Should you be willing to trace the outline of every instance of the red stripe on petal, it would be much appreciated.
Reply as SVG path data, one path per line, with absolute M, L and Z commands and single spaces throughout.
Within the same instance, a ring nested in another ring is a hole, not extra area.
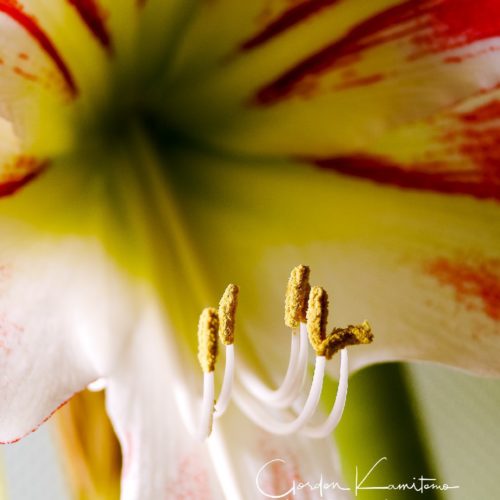
M 381 183 L 400 187 L 454 194 L 464 194 L 479 198 L 486 198 L 500 200 L 500 165 L 498 155 L 498 150 L 482 152 L 488 159 L 483 158 L 482 170 L 475 165 L 471 165 L 469 170 L 452 169 L 452 165 L 438 161 L 425 163 L 399 164 L 389 158 L 381 156 L 357 154 L 309 160 L 319 167 L 352 176 L 364 178 Z M 474 154 L 479 154 L 478 150 L 474 149 Z M 490 173 L 490 167 L 494 167 L 494 171 Z
M 42 29 L 34 17 L 24 12 L 22 6 L 19 2 L 11 0 L 0 0 L 0 12 L 4 13 L 15 21 L 29 33 L 43 50 L 52 60 L 58 69 L 66 83 L 69 89 L 73 95 L 77 94 L 77 87 L 73 77 L 68 67 L 49 37 Z
M 452 287 L 455 293 L 456 300 L 470 309 L 480 308 L 490 317 L 495 320 L 500 320 L 500 259 L 492 259 L 480 261 L 476 263 L 468 263 L 461 259 L 453 260 L 445 258 L 438 258 L 429 263 L 426 267 L 426 271 L 435 278 L 441 285 Z
M 112 48 L 111 38 L 105 23 L 105 16 L 97 4 L 94 0 L 67 0 L 76 10 L 88 28 L 101 44 L 101 45 L 110 51 Z
M 297 5 L 291 7 L 280 15 L 280 16 L 269 23 L 259 32 L 245 41 L 240 46 L 240 50 L 249 50 L 257 47 L 267 42 L 271 39 L 281 34 L 292 27 L 318 13 L 325 8 L 334 5 L 341 0 L 308 0 Z
M 40 161 L 30 157 L 21 157 L 16 160 L 14 168 L 23 171 L 22 175 L 12 175 L 2 180 L 0 177 L 0 198 L 12 195 L 22 188 L 41 174 L 47 166 L 47 162 L 40 162 Z
M 419 27 L 417 22 L 418 0 L 408 0 L 402 4 L 394 6 L 371 17 L 352 27 L 344 36 L 305 59 L 287 71 L 274 81 L 259 90 L 254 99 L 255 103 L 262 105 L 271 105 L 294 94 L 295 90 L 305 78 L 322 74 L 333 69 L 341 62 L 347 58 L 356 61 L 351 56 L 358 56 L 363 51 L 384 42 L 393 41 L 418 31 Z M 382 35 L 389 28 L 393 28 L 398 25 L 401 30 L 391 30 L 390 34 Z
M 466 0 L 407 0 L 402 3 L 383 10 L 352 27 L 339 39 L 327 45 L 289 69 L 276 79 L 259 89 L 252 100 L 257 105 L 271 105 L 300 93 L 301 84 L 307 79 L 314 78 L 347 64 L 356 63 L 363 55 L 364 51 L 386 43 L 408 41 L 408 47 L 414 47 L 413 51 L 408 50 L 407 59 L 411 60 L 424 55 L 469 45 L 477 41 L 500 35 L 500 2 L 496 0 L 481 0 L 477 2 L 470 2 Z M 455 55 L 449 62 L 460 62 L 460 57 Z

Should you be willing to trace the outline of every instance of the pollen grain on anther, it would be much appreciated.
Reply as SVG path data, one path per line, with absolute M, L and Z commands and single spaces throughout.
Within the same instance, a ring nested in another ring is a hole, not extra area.
M 314 285 L 310 290 L 307 314 L 307 325 L 309 337 L 312 347 L 317 351 L 319 347 L 326 337 L 326 332 L 328 316 L 328 295 L 325 289 Z
M 300 322 L 306 322 L 306 317 L 308 301 L 310 290 L 309 278 L 310 274 L 310 267 L 303 265 L 299 265 L 292 270 L 288 282 L 285 300 L 285 323 L 289 328 L 299 328 Z
M 226 289 L 220 301 L 218 310 L 219 322 L 219 337 L 222 343 L 227 346 L 234 343 L 235 317 L 238 304 L 239 287 L 233 284 L 229 284 Z
M 218 338 L 219 320 L 217 310 L 214 308 L 205 308 L 199 318 L 198 333 L 198 341 L 199 343 L 198 358 L 202 369 L 205 373 L 214 372 L 218 351 Z

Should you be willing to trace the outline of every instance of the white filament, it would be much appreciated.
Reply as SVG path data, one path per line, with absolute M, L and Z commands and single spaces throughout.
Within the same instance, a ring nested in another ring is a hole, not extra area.
M 297 397 L 304 383 L 307 370 L 308 343 L 307 328 L 305 324 L 301 322 L 299 336 L 295 331 L 292 333 L 289 362 L 285 376 L 280 386 L 274 390 L 267 387 L 253 375 L 247 372 L 239 373 L 239 377 L 241 382 L 248 391 L 256 398 L 272 407 L 281 408 L 288 407 Z
M 323 383 L 326 361 L 325 356 L 317 356 L 315 366 L 313 378 L 309 394 L 301 413 L 294 419 L 290 421 L 284 421 L 276 420 L 271 416 L 262 412 L 252 399 L 247 395 L 241 392 L 235 393 L 235 399 L 238 405 L 245 414 L 257 425 L 269 432 L 279 435 L 285 435 L 294 433 L 301 429 L 313 415 L 318 405 L 321 394 Z
M 234 345 L 232 344 L 225 347 L 225 368 L 223 381 L 221 390 L 215 406 L 214 418 L 220 418 L 226 410 L 229 404 L 231 396 L 234 378 Z
M 214 372 L 212 371 L 204 374 L 203 387 L 203 397 L 199 430 L 199 439 L 204 440 L 211 434 L 213 419 L 214 397 Z
M 338 388 L 334 404 L 330 413 L 324 423 L 314 427 L 305 427 L 302 432 L 306 435 L 313 438 L 324 438 L 331 434 L 340 421 L 345 407 L 348 387 L 348 356 L 347 349 L 342 349 L 340 353 L 341 357 L 340 364 L 340 371 Z
M 348 356 L 346 348 L 341 350 L 339 382 L 335 401 L 329 415 L 323 423 L 314 426 L 306 425 L 316 411 L 321 395 L 327 359 L 323 356 L 316 356 L 315 369 L 308 396 L 298 397 L 307 375 L 308 337 L 306 324 L 301 323 L 299 336 L 293 333 L 288 368 L 281 386 L 275 390 L 271 390 L 251 375 L 247 373 L 240 378 L 246 391 L 237 391 L 234 396 L 239 407 L 255 424 L 267 431 L 279 435 L 288 435 L 299 431 L 306 436 L 313 438 L 324 438 L 331 434 L 340 421 L 345 407 L 348 387 Z M 235 363 L 234 346 L 230 345 L 226 347 L 226 356 L 224 376 L 219 397 L 214 407 L 214 372 L 204 373 L 203 394 L 200 422 L 197 434 L 201 440 L 207 439 L 211 432 L 214 418 L 220 418 L 226 410 L 230 402 L 234 379 Z M 282 420 L 266 411 L 262 404 L 276 408 L 294 407 L 298 413 L 293 420 Z

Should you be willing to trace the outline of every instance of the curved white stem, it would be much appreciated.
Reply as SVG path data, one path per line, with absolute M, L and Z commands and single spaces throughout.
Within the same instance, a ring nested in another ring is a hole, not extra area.
M 238 375 L 242 384 L 253 396 L 271 406 L 279 408 L 284 408 L 289 406 L 297 396 L 303 384 L 307 370 L 307 361 L 308 347 L 307 328 L 305 324 L 301 323 L 300 328 L 300 333 L 293 332 L 291 341 L 289 362 L 286 374 L 280 386 L 274 390 L 269 388 L 263 384 L 255 377 L 247 372 L 239 372 Z
M 225 347 L 225 364 L 224 377 L 221 390 L 215 406 L 214 418 L 220 418 L 226 410 L 229 404 L 231 396 L 234 378 L 234 345 L 232 344 Z
M 344 410 L 347 395 L 348 385 L 348 358 L 347 349 L 341 349 L 340 371 L 339 382 L 335 402 L 329 415 L 325 422 L 315 427 L 305 427 L 302 431 L 303 434 L 313 438 L 324 438 L 331 434 L 340 421 Z
M 315 366 L 314 374 L 309 394 L 301 413 L 293 420 L 286 422 L 280 421 L 267 414 L 263 413 L 259 406 L 248 395 L 237 392 L 235 394 L 235 400 L 241 409 L 254 423 L 270 433 L 281 435 L 291 434 L 301 429 L 314 413 L 318 405 L 321 394 L 323 383 L 326 361 L 325 356 L 317 356 Z
M 291 406 L 293 402 L 297 399 L 303 387 L 307 377 L 307 369 L 309 340 L 308 339 L 307 325 L 304 323 L 300 323 L 300 345 L 297 366 L 295 372 L 295 377 L 292 383 L 292 387 L 288 394 L 278 401 L 268 402 L 271 406 L 278 408 L 286 408 Z
M 202 441 L 209 436 L 211 432 L 213 420 L 214 396 L 214 372 L 204 373 L 203 394 L 199 432 L 199 437 Z

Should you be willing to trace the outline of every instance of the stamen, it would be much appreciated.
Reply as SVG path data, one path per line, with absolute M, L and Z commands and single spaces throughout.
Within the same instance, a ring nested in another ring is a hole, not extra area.
M 307 332 L 305 323 L 307 310 L 307 302 L 310 289 L 309 280 L 310 268 L 301 264 L 293 269 L 289 278 L 285 300 L 285 324 L 292 329 L 292 334 L 289 360 L 286 373 L 280 386 L 274 390 L 269 388 L 246 372 L 240 375 L 241 380 L 249 392 L 262 401 L 276 408 L 286 408 L 296 399 L 304 383 L 307 369 Z M 297 338 L 297 326 L 300 330 L 299 338 Z
M 331 359 L 336 352 L 347 347 L 362 344 L 370 344 L 373 340 L 373 335 L 369 323 L 366 321 L 359 325 L 350 325 L 345 328 L 334 328 L 332 332 L 320 345 L 318 349 L 318 355 L 324 355 L 327 359 Z
M 200 420 L 199 435 L 200 440 L 205 440 L 211 434 L 213 422 L 214 396 L 215 392 L 214 383 L 214 371 L 204 372 L 203 397 Z
M 329 436 L 334 430 L 336 428 L 342 417 L 346 401 L 348 386 L 348 354 L 346 349 L 341 349 L 340 373 L 338 387 L 334 404 L 330 413 L 324 423 L 314 427 L 305 427 L 302 432 L 306 436 L 314 438 L 323 438 Z
M 326 358 L 322 356 L 317 356 L 313 378 L 308 396 L 301 412 L 296 418 L 290 421 L 282 421 L 276 420 L 262 412 L 251 400 L 248 396 L 240 392 L 235 394 L 235 399 L 239 406 L 254 423 L 268 432 L 280 435 L 285 435 L 295 433 L 301 429 L 313 415 L 318 405 L 321 395 L 324 377 Z
M 300 265 L 293 269 L 290 275 L 287 287 L 285 302 L 285 324 L 292 329 L 298 329 L 300 322 L 306 322 L 307 303 L 310 290 L 309 278 L 310 270 L 308 266 Z
M 270 401 L 269 404 L 277 408 L 288 408 L 297 399 L 306 381 L 308 368 L 308 338 L 307 327 L 305 323 L 301 322 L 300 324 L 299 337 L 299 350 L 296 363 L 293 370 L 290 380 L 290 386 L 287 394 L 285 393 L 282 398 L 275 401 Z
M 238 302 L 239 286 L 230 283 L 227 287 L 219 303 L 219 308 L 218 312 L 219 318 L 219 337 L 221 341 L 225 346 L 225 365 L 224 376 L 221 390 L 215 406 L 214 418 L 219 418 L 225 413 L 230 401 L 234 378 L 234 344 L 235 318 Z
M 235 321 L 235 317 L 238 301 L 239 287 L 233 284 L 227 285 L 227 287 L 220 301 L 218 313 L 220 325 L 219 328 L 219 337 L 222 343 L 227 346 L 233 344 L 234 340 Z
M 244 388 L 234 395 L 236 403 L 254 423 L 269 432 L 280 435 L 292 434 L 299 431 L 312 438 L 328 437 L 340 421 L 346 401 L 348 382 L 348 356 L 345 347 L 372 342 L 373 338 L 370 325 L 366 321 L 360 325 L 350 325 L 345 328 L 336 328 L 327 336 L 328 304 L 328 293 L 322 288 L 309 286 L 309 267 L 299 266 L 292 270 L 288 283 L 285 305 L 285 322 L 292 330 L 289 364 L 282 384 L 275 390 L 269 388 L 248 372 L 238 373 Z M 198 358 L 204 374 L 203 398 L 197 435 L 203 440 L 210 435 L 214 419 L 220 417 L 226 410 L 231 398 L 235 366 L 234 349 L 235 318 L 238 302 L 239 287 L 229 284 L 220 301 L 218 310 L 211 308 L 204 309 L 199 319 L 198 332 Z M 316 411 L 322 391 L 326 362 L 340 349 L 341 355 L 339 385 L 334 405 L 323 424 L 313 426 L 306 425 Z M 215 401 L 214 373 L 218 352 L 218 339 L 225 345 L 225 371 L 219 398 Z M 315 370 L 307 397 L 301 391 L 307 377 L 308 341 L 316 352 Z M 264 410 L 266 406 L 273 410 L 270 414 Z M 283 412 L 276 409 L 288 409 L 292 411 Z
M 234 377 L 234 345 L 232 344 L 225 347 L 225 365 L 224 376 L 221 390 L 216 402 L 214 414 L 214 418 L 220 418 L 225 412 L 230 402 L 233 385 Z
M 315 286 L 311 288 L 308 305 L 307 314 L 307 326 L 310 343 L 318 355 L 323 355 L 321 352 L 321 346 L 326 337 L 326 333 L 328 314 L 328 294 L 323 288 Z
M 198 359 L 204 373 L 214 372 L 218 351 L 218 345 L 217 340 L 218 336 L 219 322 L 218 314 L 216 308 L 205 308 L 199 318 L 198 333 Z
M 214 372 L 218 351 L 218 338 L 219 320 L 216 308 L 205 308 L 199 318 L 198 331 L 198 359 L 204 373 L 203 396 L 203 400 L 201 410 L 199 432 L 199 437 L 202 441 L 210 435 L 212 429 L 214 405 Z

